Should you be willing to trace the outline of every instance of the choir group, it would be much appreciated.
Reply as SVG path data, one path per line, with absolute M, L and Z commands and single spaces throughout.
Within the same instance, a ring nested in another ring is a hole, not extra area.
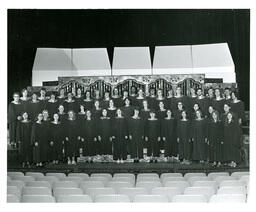
M 223 92 L 218 88 L 209 88 L 205 95 L 201 88 L 197 89 L 191 88 L 189 96 L 183 95 L 180 86 L 174 91 L 170 89 L 165 97 L 162 90 L 151 89 L 146 97 L 142 89 L 137 90 L 134 86 L 130 93 L 124 90 L 120 96 L 116 87 L 112 95 L 107 91 L 102 98 L 98 89 L 92 94 L 89 90 L 84 93 L 78 88 L 75 96 L 71 92 L 66 94 L 64 89 L 60 89 L 58 94 L 52 92 L 48 97 L 44 88 L 40 88 L 40 94 L 34 93 L 29 98 L 27 89 L 23 89 L 21 97 L 18 92 L 13 94 L 13 99 L 8 108 L 8 125 L 11 144 L 17 147 L 19 151 L 19 161 L 24 167 L 32 163 L 39 167 L 47 163 L 61 163 L 76 164 L 77 156 L 113 155 L 113 159 L 118 162 L 122 162 L 127 159 L 127 155 L 136 161 L 142 158 L 145 154 L 154 161 L 163 153 L 165 157 L 175 158 L 184 164 L 189 164 L 193 161 L 204 163 L 210 163 L 214 166 L 225 164 L 234 167 L 241 161 L 241 153 L 242 133 L 241 126 L 244 120 L 244 103 L 239 100 L 236 92 L 226 88 Z

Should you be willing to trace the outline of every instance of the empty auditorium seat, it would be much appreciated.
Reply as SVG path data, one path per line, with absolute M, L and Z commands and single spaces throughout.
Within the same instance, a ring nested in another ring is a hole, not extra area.
M 172 202 L 181 203 L 205 203 L 207 202 L 207 198 L 203 195 L 187 195 L 183 194 L 185 195 L 177 195 L 172 198 Z
M 236 180 L 236 178 L 232 176 L 216 176 L 218 177 L 214 178 L 214 182 L 215 181 L 219 184 L 223 181 L 232 180 Z
M 171 201 L 173 197 L 173 196 L 177 195 L 182 194 L 182 192 L 180 188 L 176 187 L 156 187 L 158 188 L 154 188 L 151 190 L 151 194 L 154 195 L 164 195 L 168 197 L 169 201 Z
M 111 181 L 108 182 L 121 182 L 119 181 L 124 182 L 128 182 L 132 184 L 133 185 L 135 185 L 135 179 L 133 179 L 130 177 L 113 177 Z
M 160 179 L 163 180 L 164 178 L 171 177 L 183 177 L 182 173 L 163 173 L 160 175 Z
M 15 176 L 14 175 L 13 180 L 18 180 L 22 181 L 26 183 L 26 182 L 35 181 L 35 178 L 31 176 Z
M 247 185 L 245 181 L 231 180 L 225 180 L 227 181 L 222 181 L 219 186 L 221 187 L 226 186 L 246 186 Z
M 159 175 L 156 173 L 141 173 L 137 175 L 137 179 L 145 177 L 159 178 Z
M 135 182 L 135 175 L 131 173 L 115 173 L 113 176 L 113 178 L 120 177 L 127 177 L 133 179 Z
M 13 180 L 13 177 L 20 176 L 24 176 L 24 173 L 22 172 L 7 172 L 7 176 L 11 177 Z
M 79 187 L 83 189 L 84 191 L 88 188 L 100 188 L 105 187 L 104 183 L 100 181 L 85 181 L 81 182 Z
M 55 198 L 53 196 L 47 195 L 23 195 L 21 199 L 21 202 L 28 203 L 53 203 L 55 202 Z
M 112 178 L 112 175 L 109 173 L 93 173 L 90 175 L 91 179 L 93 177 L 104 177 L 108 179 L 109 180 L 113 179 Z
M 78 188 L 79 186 L 80 185 L 76 182 L 68 181 L 58 181 L 53 183 L 53 188 Z
M 7 181 L 11 181 L 12 180 L 11 177 L 7 176 Z
M 245 203 L 246 201 L 246 195 L 242 194 L 216 194 L 218 195 L 214 195 L 211 197 L 209 202 L 212 203 Z
M 160 183 L 160 178 L 155 176 L 143 176 L 139 178 L 137 178 L 137 182 L 148 181 L 159 181 Z
M 229 176 L 229 173 L 227 172 L 212 172 L 208 174 L 208 177 L 213 180 L 217 177 L 220 176 Z
M 240 179 L 241 176 L 249 176 L 249 172 L 247 171 L 245 172 L 235 172 L 231 173 L 231 176 L 236 177 L 238 179 Z
M 217 194 L 246 194 L 247 192 L 245 186 L 233 186 L 235 187 L 229 186 L 222 186 L 224 187 L 220 187 L 217 192 Z
M 144 203 L 142 202 L 149 203 L 164 202 L 169 202 L 168 197 L 164 195 L 136 195 L 134 198 L 133 202 L 140 203 L 138 202 Z
M 19 187 L 15 186 L 7 186 L 7 195 L 15 195 L 20 198 L 21 196 L 21 189 Z
M 194 182 L 193 182 L 192 186 L 195 187 L 210 187 L 214 188 L 215 191 L 217 191 L 218 187 L 218 183 L 215 181 L 196 181 Z
M 62 178 L 59 180 L 64 181 L 70 181 L 79 183 L 84 180 L 80 177 L 76 176 L 67 176 Z
M 87 181 L 99 181 L 103 183 L 104 185 L 108 184 L 106 183 L 110 181 L 108 177 L 98 176 L 92 176 L 94 177 L 90 177 Z
M 130 182 L 115 181 L 110 181 L 106 186 L 106 187 L 110 187 L 112 188 L 117 192 L 118 192 L 120 188 L 125 187 L 129 187 L 127 188 L 132 187 L 133 187 L 133 184 Z
M 26 185 L 28 187 L 46 187 L 50 189 L 51 189 L 52 186 L 51 186 L 50 182 L 46 181 L 30 181 L 32 182 L 27 182 Z
M 64 173 L 46 173 L 45 177 L 46 176 L 53 176 L 58 178 L 59 179 L 66 177 L 66 174 Z
M 35 178 L 36 179 L 39 177 L 44 177 L 44 174 L 39 172 L 26 172 L 25 176 L 31 176 Z
M 19 203 L 20 202 L 20 198 L 18 196 L 11 194 L 7 194 L 7 203 Z
M 133 201 L 135 196 L 138 195 L 145 195 L 149 194 L 147 189 L 142 187 L 133 187 L 129 188 L 120 188 L 118 192 L 118 194 L 121 194 L 128 195 L 131 201 Z
M 103 195 L 116 194 L 115 190 L 114 189 L 109 187 L 104 187 L 106 188 L 89 188 L 85 190 L 85 194 L 89 195 L 94 199 L 95 196 L 98 195 Z
M 185 188 L 190 186 L 188 182 L 186 181 L 167 181 L 164 185 L 164 187 L 176 187 L 180 188 L 181 191 L 184 192 Z
M 47 187 L 23 187 L 22 191 L 22 195 L 52 195 L 52 193 L 51 189 L 50 189 Z
M 83 190 L 80 188 L 54 188 L 53 191 L 53 195 L 56 197 L 62 195 L 81 195 L 83 194 Z
M 43 177 L 39 177 L 35 180 L 40 181 L 46 181 L 50 183 L 52 185 L 56 182 L 60 181 L 58 180 L 60 179 L 55 176 L 45 176 Z
M 188 187 L 184 190 L 184 194 L 187 195 L 203 195 L 207 197 L 207 200 L 209 200 L 211 196 L 215 194 L 216 191 L 215 190 L 213 187 Z
M 127 195 L 119 194 L 110 194 L 108 195 L 96 195 L 94 201 L 95 202 L 107 203 L 111 203 L 116 202 L 116 203 L 121 202 L 126 203 L 130 202 L 130 200 L 128 196 Z
M 68 176 L 71 177 L 79 177 L 83 179 L 83 180 L 87 180 L 89 177 L 89 175 L 85 173 L 69 173 Z
M 239 181 L 242 181 L 246 183 L 247 186 L 249 183 L 249 177 L 250 179 L 249 175 L 243 175 L 245 176 L 241 176 L 239 179 Z
M 194 177 L 190 177 L 186 180 L 190 183 L 191 186 L 195 181 L 211 181 L 211 179 L 206 176 L 195 176 Z
M 91 197 L 88 195 L 61 195 L 56 197 L 56 202 L 61 203 L 89 203 L 93 202 Z
M 150 193 L 152 189 L 158 187 L 162 187 L 162 185 L 160 181 L 140 181 L 142 182 L 137 182 L 136 185 L 136 187 L 142 187 L 147 189 L 149 193 Z
M 13 181 L 8 181 L 7 184 L 7 186 L 17 186 L 20 190 L 25 186 L 25 182 L 24 182 L 20 180 L 11 180 Z
M 184 176 L 184 177 L 186 180 L 191 177 L 197 177 L 206 176 L 206 174 L 204 173 L 186 173 Z
M 165 177 L 161 179 L 162 183 L 163 184 L 164 184 L 168 181 L 186 181 L 185 178 L 181 177 Z

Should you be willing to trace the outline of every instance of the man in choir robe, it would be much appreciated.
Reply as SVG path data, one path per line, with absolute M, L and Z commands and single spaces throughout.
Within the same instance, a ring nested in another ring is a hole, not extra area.
M 129 98 L 126 98 L 124 102 L 125 105 L 121 108 L 123 115 L 124 116 L 126 120 L 130 118 L 130 116 L 131 118 L 134 112 L 134 107 L 130 105 L 131 102 Z
M 28 112 L 28 105 L 31 98 L 29 97 L 28 96 L 28 91 L 25 87 L 24 90 L 23 88 L 21 92 L 22 94 L 21 98 L 20 96 L 20 101 L 23 106 L 23 111 Z
M 59 91 L 59 96 L 57 97 L 58 105 L 59 105 L 63 104 L 66 98 L 65 93 L 64 87 L 63 89 L 62 87 Z
M 107 90 L 104 94 L 104 97 L 102 101 L 101 102 L 101 107 L 105 109 L 107 109 L 109 106 L 109 102 L 111 98 L 110 99 L 110 95 L 108 91 Z
M 52 120 L 53 118 L 53 114 L 57 112 L 58 108 L 57 110 L 58 106 L 58 101 L 56 99 L 55 93 L 52 92 L 50 96 L 50 98 L 46 104 L 46 110 L 48 111 L 50 119 Z
M 109 105 L 107 109 L 108 113 L 108 115 L 112 120 L 116 115 L 116 111 L 117 109 L 115 105 L 114 106 L 114 102 L 112 99 L 109 101 Z
M 46 109 L 46 105 L 49 99 L 49 97 L 46 97 L 46 90 L 45 88 L 41 88 L 40 91 L 40 97 L 38 97 L 39 103 L 39 111 L 42 111 Z
M 144 90 L 140 89 L 139 88 L 138 95 L 135 99 L 136 103 L 135 102 L 135 106 L 139 107 L 141 109 L 143 106 L 143 101 L 145 100 L 144 96 L 143 91 Z
M 80 109 L 80 105 L 83 105 L 83 100 L 82 89 L 81 88 L 77 88 L 76 94 L 77 92 L 77 94 L 74 99 L 75 99 L 77 111 L 78 110 Z
M 77 105 L 75 100 L 73 99 L 71 91 L 69 94 L 68 92 L 67 98 L 64 102 L 63 105 L 64 103 L 64 107 L 66 111 L 74 111 L 72 112 L 77 113 L 79 110 L 79 108 L 77 108 Z
M 174 99 L 175 101 L 175 109 L 176 111 L 178 107 L 177 106 L 179 102 L 181 102 L 185 110 L 186 108 L 186 111 L 189 107 L 189 103 L 188 98 L 189 97 L 182 95 L 182 91 L 180 87 L 177 87 L 176 90 L 176 94 Z
M 225 98 L 224 102 L 230 105 L 231 101 L 232 101 L 230 88 L 226 87 L 224 91 L 224 94 Z
M 237 114 L 238 118 L 239 125 L 243 125 L 242 124 L 245 120 L 245 112 L 244 105 L 243 101 L 239 100 L 238 97 L 238 93 L 234 92 L 232 92 L 231 95 L 232 96 L 232 100 L 230 104 L 231 108 L 231 111 L 236 114 Z
M 117 107 L 121 107 L 121 98 L 119 94 L 119 92 L 117 88 L 114 88 L 112 98 L 114 102 L 114 105 Z
M 91 94 L 89 90 L 88 89 L 85 93 L 85 98 L 83 103 L 85 108 L 85 110 L 91 110 L 93 108 L 93 104 L 94 104 L 92 97 L 91 99 Z
M 38 94 L 34 93 L 33 92 L 31 101 L 29 101 L 28 106 L 28 113 L 31 121 L 34 122 L 36 121 L 37 117 L 37 115 L 41 112 L 39 106 L 39 100 L 37 99 L 37 95 Z
M 207 100 L 204 96 L 201 88 L 198 88 L 197 91 L 197 95 L 196 102 L 198 105 L 204 117 L 205 117 L 205 114 L 206 116 L 208 110 L 207 105 Z
M 215 97 L 212 101 L 212 105 L 214 108 L 215 109 L 220 113 L 218 114 L 222 114 L 224 112 L 223 109 L 224 101 L 222 97 L 221 96 L 220 90 L 221 89 L 217 88 L 215 90 Z
M 136 102 L 137 92 L 137 88 L 135 86 L 131 86 L 130 96 L 129 94 L 129 96 L 131 100 L 131 104 L 132 106 L 136 106 Z
M 123 93 L 123 95 L 121 99 L 120 100 L 120 107 L 126 106 L 125 105 L 125 100 L 130 97 L 129 96 L 128 94 L 129 94 L 127 90 L 124 90 Z
M 152 88 L 150 90 L 150 94 L 147 98 L 146 96 L 146 100 L 148 101 L 149 108 L 154 109 L 152 108 L 157 109 L 155 107 L 156 103 L 156 99 L 155 90 L 156 89 Z

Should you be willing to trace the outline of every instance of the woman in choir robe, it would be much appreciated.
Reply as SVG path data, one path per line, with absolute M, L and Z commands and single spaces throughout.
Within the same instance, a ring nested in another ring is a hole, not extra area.
M 186 107 L 188 110 L 189 106 L 189 101 L 187 96 L 182 95 L 182 92 L 180 87 L 177 87 L 176 90 L 176 94 L 174 99 L 175 103 L 175 110 L 177 110 L 178 103 L 181 102 L 185 109 Z
M 21 92 L 22 94 L 21 98 L 20 96 L 20 101 L 23 107 L 23 111 L 29 112 L 28 111 L 28 106 L 31 98 L 29 97 L 28 96 L 28 91 L 25 87 L 24 90 L 23 88 Z
M 83 103 L 83 99 L 82 90 L 81 88 L 77 88 L 76 94 L 77 94 L 74 99 L 75 99 L 76 104 L 76 108 L 79 110 L 80 109 L 80 105 L 84 104 Z
M 213 106 L 209 105 L 208 110 L 208 112 L 206 118 L 208 119 L 212 119 L 212 114 L 214 110 Z M 220 120 L 219 114 L 218 112 L 218 117 Z
M 222 154 L 223 140 L 223 123 L 220 121 L 218 111 L 213 111 L 212 114 L 211 118 L 208 119 L 207 126 L 207 140 L 209 147 L 209 160 L 212 164 L 212 166 L 217 166 L 219 167 L 223 161 L 222 157 L 223 153 Z
M 167 104 L 166 100 L 163 96 L 163 92 L 160 88 L 158 91 L 157 89 L 157 96 L 156 96 L 154 104 L 152 109 L 157 110 L 159 109 L 159 103 L 162 102 L 163 102 L 164 106 L 165 105 Z
M 101 103 L 102 99 L 100 95 L 100 91 L 98 90 L 94 90 L 94 97 L 93 98 L 95 103 L 95 101 L 99 101 L 99 102 L 101 106 Z
M 175 101 L 173 91 L 171 88 L 170 90 L 168 90 L 166 99 L 167 103 L 167 109 L 171 109 L 169 110 L 174 111 L 176 110 L 175 105 Z
M 46 96 L 46 90 L 45 88 L 41 88 L 40 91 L 40 97 L 38 97 L 39 103 L 39 110 L 40 112 L 46 109 L 46 105 L 49 99 L 50 98 Z
M 81 138 L 81 133 L 79 129 L 79 124 L 76 119 L 74 111 L 69 111 L 68 113 L 68 117 L 65 123 L 64 122 L 64 127 L 65 145 L 65 155 L 67 159 L 69 165 L 72 164 L 76 164 L 76 156 L 78 156 L 78 145 L 79 141 Z
M 127 95 L 129 94 L 127 90 L 124 90 L 123 93 L 123 95 L 121 99 L 120 100 L 120 107 L 124 107 L 125 105 L 125 100 L 130 97 Z
M 140 111 L 140 116 L 142 119 L 143 120 L 147 120 L 150 116 L 150 109 L 149 109 L 147 100 L 144 100 L 142 103 L 142 107 Z
M 131 105 L 134 106 L 136 106 L 137 101 L 136 103 L 137 92 L 137 88 L 135 86 L 131 86 L 130 95 L 129 96 L 131 101 Z
M 158 107 L 157 118 L 161 120 L 165 118 L 166 116 L 166 112 L 165 105 L 163 101 L 160 101 Z
M 46 110 L 48 111 L 50 119 L 54 118 L 53 117 L 53 113 L 54 114 L 57 112 L 58 108 L 58 100 L 57 102 L 56 97 L 54 93 L 51 93 L 50 98 L 46 104 Z
M 41 112 L 43 111 L 39 111 L 39 102 L 37 98 L 37 94 L 35 93 L 33 93 L 32 96 L 31 102 L 30 100 L 28 106 L 28 111 L 30 119 L 33 122 L 35 122 L 37 118 L 37 115 Z
M 83 153 L 87 156 L 93 156 L 99 154 L 101 150 L 100 144 L 97 141 L 97 129 L 98 131 L 97 124 L 98 124 L 92 116 L 92 114 L 90 110 L 87 110 L 86 112 L 86 116 L 84 119 L 82 124 L 81 125 L 81 141 L 84 142 L 83 145 Z
M 159 157 L 160 150 L 160 146 L 159 143 L 161 140 L 160 121 L 155 116 L 155 112 L 153 111 L 150 112 L 150 117 L 147 119 L 145 129 L 145 141 L 147 142 L 148 156 L 151 156 L 154 161 L 155 157 Z
M 191 87 L 190 90 L 190 95 L 188 97 L 189 106 L 188 110 L 189 109 L 188 113 L 191 114 L 193 113 L 193 107 L 196 102 L 197 98 L 196 92 L 194 87 Z
M 232 98 L 232 100 L 230 104 L 231 108 L 231 111 L 236 114 L 237 114 L 237 118 L 238 118 L 239 125 L 243 125 L 242 124 L 245 120 L 245 114 L 244 103 L 240 100 L 238 100 L 238 94 L 236 92 L 232 92 L 231 94 Z
M 99 101 L 95 101 L 94 106 L 92 110 L 92 115 L 95 120 L 99 120 L 101 116 L 102 112 L 102 108 L 100 106 L 100 102 Z
M 67 99 L 65 100 L 63 104 L 66 111 L 74 111 L 72 112 L 77 113 L 79 109 L 78 107 L 77 109 L 77 106 L 76 101 L 72 98 L 72 94 L 70 91 L 67 95 Z
M 215 97 L 212 101 L 212 106 L 220 113 L 218 114 L 222 114 L 224 112 L 223 109 L 224 101 L 222 97 L 221 96 L 220 89 L 216 88 L 215 91 Z
M 63 123 L 61 123 L 59 119 L 59 116 L 56 112 L 53 116 L 53 120 L 50 124 L 50 133 L 51 133 L 50 137 L 49 156 L 50 161 L 54 163 L 52 164 L 57 164 L 64 159 L 63 156 L 64 141 L 65 137 L 64 136 Z
M 124 102 L 125 105 L 121 108 L 123 116 L 124 116 L 126 120 L 130 118 L 130 116 L 131 118 L 134 112 L 134 108 L 135 107 L 131 106 L 131 100 L 128 98 L 126 98 Z
M 196 111 L 196 116 L 194 120 L 192 120 L 191 133 L 191 138 L 193 147 L 192 156 L 193 160 L 198 161 L 201 163 L 203 163 L 207 160 L 208 156 L 206 153 L 207 138 L 206 129 L 206 122 L 204 118 L 202 116 L 202 112 L 199 110 Z
M 63 122 L 66 121 L 67 117 L 67 113 L 64 112 L 64 110 L 65 110 L 63 105 L 59 105 L 58 110 L 59 119 L 61 123 L 65 123 Z
M 31 130 L 32 126 L 31 122 L 28 118 L 28 113 L 26 112 L 25 111 L 22 115 L 22 120 L 19 121 L 17 128 L 17 139 L 19 154 L 19 159 L 22 164 L 23 167 L 25 167 L 25 165 L 30 166 L 31 161 L 32 163 L 31 144 Z
M 44 156 L 42 157 L 45 159 L 41 162 L 49 162 L 49 154 L 50 140 L 51 130 L 50 125 L 51 121 L 49 117 L 49 114 L 47 110 L 43 110 L 42 114 L 43 114 L 42 130 L 44 133 L 42 140 L 42 145 L 44 146 L 43 148 L 43 152 Z
M 209 106 L 213 104 L 212 101 L 213 103 L 214 95 L 214 91 L 212 87 L 210 87 L 207 92 L 206 96 L 207 108 L 209 108 Z
M 230 104 L 229 106 L 226 102 L 223 107 L 224 113 L 221 114 L 220 118 L 222 122 L 226 122 L 225 121 L 227 117 L 227 114 L 232 111 L 231 110 Z M 233 118 L 237 123 L 238 121 L 238 117 L 236 113 L 233 113 Z
M 48 145 L 44 143 L 44 138 L 47 133 L 43 131 L 42 123 L 43 119 L 43 114 L 41 113 L 39 113 L 37 117 L 37 119 L 35 123 L 33 124 L 31 136 L 31 142 L 33 150 L 33 161 L 36 165 L 37 167 L 42 165 L 44 164 L 42 163 L 47 161 L 47 154 L 46 156 Z
M 107 90 L 104 94 L 104 97 L 102 101 L 101 100 L 101 105 L 100 106 L 105 109 L 107 109 L 109 106 L 109 102 L 111 99 L 110 100 L 110 95 L 108 91 Z
M 118 163 L 123 163 L 123 160 L 126 160 L 127 156 L 127 148 L 128 130 L 127 123 L 124 117 L 120 108 L 118 108 L 116 112 L 117 115 L 116 116 L 113 120 L 112 134 L 113 136 L 113 159 L 118 161 L 116 162 Z
M 193 110 L 191 114 L 189 116 L 191 119 L 192 120 L 196 118 L 196 111 L 200 110 L 200 108 L 198 104 L 196 102 L 193 106 Z
M 190 134 L 191 122 L 187 117 L 187 113 L 186 111 L 182 111 L 180 118 L 180 119 L 177 120 L 177 134 L 178 152 L 179 153 L 178 156 L 180 161 L 183 160 L 182 163 L 187 165 L 190 164 L 191 156 L 190 154 L 191 150 L 191 138 Z
M 91 99 L 91 94 L 89 90 L 88 89 L 85 93 L 85 98 L 83 104 L 85 108 L 85 110 L 91 110 L 93 108 L 93 104 L 94 104 L 92 97 Z
M 107 109 L 108 113 L 108 115 L 112 120 L 116 115 L 116 111 L 117 109 L 114 104 L 114 101 L 112 99 L 109 101 L 109 105 Z
M 62 87 L 59 91 L 59 96 L 57 96 L 58 105 L 62 105 L 64 102 L 66 98 L 65 93 L 64 87 L 63 89 Z
M 112 98 L 114 102 L 114 105 L 119 108 L 120 106 L 121 108 L 121 98 L 119 94 L 119 92 L 117 88 L 114 88 Z
M 138 159 L 143 158 L 143 146 L 142 139 L 144 139 L 144 126 L 143 121 L 139 116 L 139 109 L 140 108 L 136 107 L 134 109 L 134 115 L 130 118 L 128 120 L 128 131 L 129 135 L 128 148 L 129 151 L 128 151 L 131 156 L 135 161 L 133 162 L 138 162 Z
M 161 118 L 161 137 L 163 142 L 163 146 L 165 157 L 177 157 L 177 148 L 176 129 L 176 122 L 174 118 L 172 117 L 172 113 L 170 109 L 168 109 L 166 113 L 166 118 L 165 116 L 162 120 Z
M 80 109 L 78 113 L 77 114 L 77 120 L 80 126 L 82 124 L 84 119 L 85 119 L 86 113 L 85 109 L 83 105 L 80 105 Z
M 9 129 L 10 143 L 13 144 L 17 142 L 16 137 L 17 125 L 18 121 L 22 119 L 23 107 L 23 106 L 20 101 L 20 98 L 19 93 L 14 93 L 13 96 L 13 101 L 9 104 L 8 109 L 8 125 Z
M 153 88 L 150 89 L 150 94 L 146 99 L 148 102 L 149 108 L 153 109 L 156 105 L 156 100 L 155 89 Z M 157 109 L 156 107 L 155 109 Z
M 105 109 L 102 110 L 102 115 L 99 120 L 98 123 L 98 140 L 101 144 L 101 154 L 104 155 L 112 155 L 112 131 L 111 127 L 112 125 L 112 121 L 110 117 L 108 117 L 108 111 Z
M 196 102 L 198 105 L 202 113 L 202 117 L 206 117 L 204 116 L 206 115 L 208 110 L 207 105 L 207 100 L 203 94 L 202 90 L 203 89 L 199 88 L 197 90 L 197 95 Z
M 143 101 L 147 99 L 144 98 L 143 90 L 141 89 L 139 89 L 138 94 L 138 95 L 135 100 L 136 101 L 136 105 L 135 106 L 139 107 L 141 110 L 143 107 Z
M 228 112 L 227 117 L 224 123 L 224 134 L 223 145 L 224 161 L 229 162 L 229 166 L 234 167 L 236 167 L 239 162 L 241 161 L 241 156 L 240 156 L 242 137 L 242 132 L 237 121 L 235 121 L 234 116 L 232 112 Z
M 181 116 L 182 113 L 185 109 L 182 102 L 178 102 L 177 105 L 177 107 L 175 111 L 174 112 L 174 118 L 177 120 L 179 120 Z M 186 111 L 187 119 L 189 116 L 188 111 L 187 113 Z
M 224 91 L 224 95 L 225 99 L 224 102 L 230 105 L 230 104 L 232 101 L 231 93 L 230 88 L 226 87 Z

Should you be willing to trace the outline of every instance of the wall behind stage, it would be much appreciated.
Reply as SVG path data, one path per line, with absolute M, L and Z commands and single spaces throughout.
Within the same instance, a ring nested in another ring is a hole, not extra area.
M 107 47 L 111 63 L 113 58 L 113 47 L 118 46 L 150 46 L 151 55 L 153 60 L 154 47 L 160 45 L 173 45 L 196 44 L 227 42 L 230 48 L 236 69 L 236 75 L 241 98 L 245 103 L 246 109 L 249 109 L 249 90 L 250 50 L 250 10 L 162 10 L 158 9 L 154 10 L 130 10 L 126 9 L 116 10 L 97 10 L 91 9 L 89 10 L 8 10 L 8 102 L 11 101 L 13 92 L 18 91 L 31 84 L 32 70 L 36 49 L 38 47 L 80 48 Z

